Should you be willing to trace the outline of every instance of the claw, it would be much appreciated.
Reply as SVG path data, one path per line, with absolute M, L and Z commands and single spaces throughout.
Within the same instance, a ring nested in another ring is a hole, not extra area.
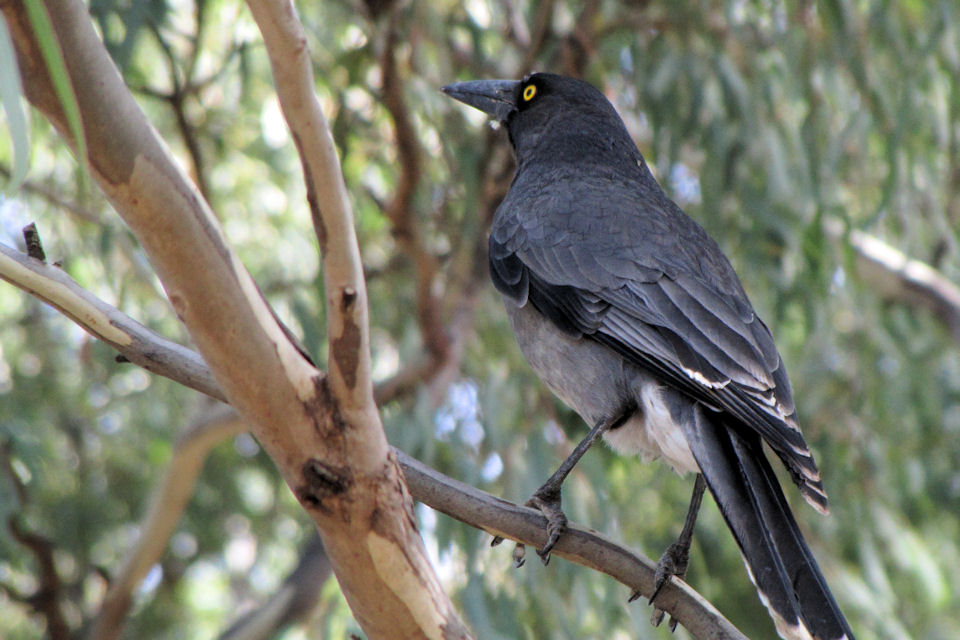
M 512 553 L 515 568 L 519 568 L 523 566 L 525 562 L 525 546 L 523 543 L 517 542 Z M 490 546 L 493 547 L 497 546 L 504 542 L 505 538 L 496 534 L 490 542 Z
M 547 487 L 541 487 L 525 504 L 530 507 L 539 510 L 547 519 L 547 530 L 548 538 L 543 548 L 536 551 L 544 565 L 549 564 L 551 552 L 561 536 L 567 529 L 567 519 L 561 508 L 560 491 Z M 518 542 L 513 552 L 513 559 L 515 567 L 522 567 L 525 563 L 525 546 Z M 490 543 L 492 547 L 501 544 L 505 539 L 501 536 L 494 536 Z
M 651 603 L 655 601 L 657 597 L 672 575 L 681 579 L 685 578 L 685 574 L 688 567 L 689 557 L 689 546 L 678 543 L 674 543 L 669 546 L 658 561 L 655 576 L 655 589 L 650 599 Z
M 661 624 L 665 615 L 665 611 L 656 606 L 655 602 L 662 589 L 673 575 L 680 579 L 684 579 L 688 567 L 690 547 L 694 528 L 706 484 L 702 475 L 698 473 L 683 529 L 677 541 L 669 546 L 658 561 L 655 576 L 655 588 L 649 602 L 655 607 L 651 617 L 651 624 L 656 627 Z M 671 632 L 675 631 L 677 624 L 676 618 L 670 620 L 669 627 Z M 630 601 L 636 599 L 640 594 L 635 592 L 630 596 Z
M 663 609 L 655 608 L 651 616 L 650 622 L 652 626 L 659 627 L 667 613 Z M 669 629 L 671 633 L 675 632 L 678 622 L 675 618 L 671 618 L 668 624 Z
M 658 561 L 655 576 L 655 588 L 649 602 L 653 604 L 663 588 L 672 576 L 683 579 L 687 570 L 689 558 L 689 546 L 677 541 L 669 546 Z M 656 627 L 661 624 L 665 615 L 664 611 L 655 605 L 651 618 L 651 624 Z M 677 623 L 676 619 L 671 619 L 670 624 L 671 633 L 675 630 Z
M 544 564 L 549 563 L 550 553 L 567 527 L 567 519 L 561 508 L 561 486 L 566 477 L 586 452 L 608 429 L 617 427 L 629 418 L 635 411 L 636 407 L 631 406 L 609 418 L 598 421 L 583 440 L 575 448 L 554 473 L 533 495 L 525 504 L 539 510 L 547 519 L 547 528 L 548 538 L 544 547 L 537 552 Z M 523 564 L 523 551 L 519 548 L 514 551 L 514 560 L 518 567 Z M 501 541 L 495 538 L 495 545 Z M 516 559 L 519 553 L 520 559 Z
M 551 487 L 540 487 L 526 503 L 527 506 L 537 509 L 547 518 L 547 530 L 548 536 L 546 544 L 536 552 L 545 566 L 548 564 L 552 550 L 567 527 L 567 519 L 561 508 L 561 498 L 559 490 Z
M 552 550 L 552 546 L 549 550 L 546 546 L 543 550 L 536 550 L 536 552 L 544 566 L 548 566 L 550 562 L 551 557 L 550 552 Z
M 659 627 L 662 622 L 665 615 L 665 611 L 655 607 L 651 616 L 650 624 L 655 627 Z
M 517 543 L 512 554 L 515 568 L 521 568 L 525 563 L 525 545 L 521 543 Z

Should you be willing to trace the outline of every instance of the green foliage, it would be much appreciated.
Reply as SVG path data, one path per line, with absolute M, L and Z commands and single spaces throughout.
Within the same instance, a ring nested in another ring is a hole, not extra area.
M 13 164 L 9 182 L 5 187 L 8 191 L 17 190 L 25 177 L 29 164 L 29 144 L 27 118 L 21 99 L 20 77 L 14 49 L 6 23 L 0 24 L 0 99 L 2 103 L 12 146 Z
M 520 502 L 544 480 L 585 429 L 580 420 L 544 390 L 519 357 L 499 302 L 483 278 L 482 238 L 495 194 L 510 179 L 505 136 L 437 91 L 454 79 L 518 76 L 532 69 L 582 74 L 610 95 L 664 187 L 722 244 L 773 332 L 790 371 L 804 431 L 824 472 L 833 515 L 823 519 L 786 491 L 858 639 L 954 638 L 960 630 L 960 369 L 955 336 L 923 308 L 885 297 L 857 274 L 855 251 L 829 227 L 866 231 L 960 282 L 958 177 L 960 173 L 960 8 L 954 3 L 770 2 L 554 3 L 542 42 L 532 53 L 544 2 L 401 3 L 395 54 L 423 166 L 411 208 L 416 229 L 440 266 L 432 286 L 444 321 L 451 322 L 477 272 L 481 290 L 453 386 L 428 384 L 381 407 L 390 441 L 444 473 Z M 105 585 L 134 539 L 151 489 L 169 461 L 177 435 L 202 408 L 195 394 L 121 364 L 63 317 L 9 286 L 0 286 L 0 438 L 26 501 L 9 475 L 0 475 L 0 519 L 12 518 L 51 541 L 64 583 L 67 618 L 73 629 L 97 610 Z M 233 245 L 280 315 L 322 362 L 325 357 L 322 283 L 298 159 L 276 108 L 268 61 L 250 16 L 240 2 L 201 0 L 183 12 L 167 3 L 95 1 L 90 8 L 119 67 L 160 134 L 203 186 Z M 162 565 L 162 576 L 138 594 L 127 637 L 210 636 L 280 583 L 311 527 L 264 455 L 246 438 L 216 448 Z M 389 17 L 367 18 L 345 3 L 306 3 L 297 7 L 310 35 L 317 84 L 343 163 L 368 277 L 375 371 L 381 380 L 421 357 L 424 341 L 416 316 L 416 271 L 384 212 L 401 174 L 393 123 L 383 100 L 381 62 Z M 510 568 L 510 544 L 491 549 L 486 535 L 420 507 L 421 525 L 442 577 L 478 638 L 685 638 L 648 625 L 649 606 L 627 602 L 628 588 L 557 559 L 544 569 L 533 556 L 523 570 Z M 77 165 L 41 118 L 32 118 L 32 171 L 16 199 L 0 201 L 1 241 L 14 245 L 19 227 L 36 219 L 49 256 L 96 294 L 168 337 L 188 342 L 139 247 L 101 197 L 77 187 Z M 656 558 L 678 533 L 692 485 L 657 462 L 646 464 L 599 449 L 589 454 L 564 488 L 568 515 Z M 707 499 L 694 541 L 689 581 L 750 637 L 769 638 L 774 633 L 713 502 Z M 37 560 L 3 528 L 0 532 L 0 637 L 42 638 L 43 620 L 16 598 L 38 587 Z M 334 584 L 329 584 L 307 629 L 290 630 L 284 637 L 340 637 L 359 632 Z M 13 166 L 12 142 L 0 136 L 0 164 Z
M 28 18 L 56 94 L 62 107 L 71 136 L 76 142 L 77 157 L 86 158 L 86 144 L 79 107 L 69 79 L 64 58 L 56 39 L 55 33 L 45 6 L 39 2 L 29 2 L 25 4 Z M 81 170 L 86 182 L 86 166 L 82 165 Z

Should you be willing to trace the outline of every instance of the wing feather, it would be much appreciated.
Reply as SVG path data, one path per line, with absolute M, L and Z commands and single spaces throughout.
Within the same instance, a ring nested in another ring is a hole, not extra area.
M 543 229 L 536 236 L 525 234 L 521 226 L 511 225 L 495 229 L 490 238 L 490 271 L 497 289 L 520 305 L 528 301 L 568 334 L 587 336 L 611 347 L 630 360 L 713 409 L 725 411 L 739 424 L 761 436 L 783 461 L 808 501 L 820 510 L 826 510 L 826 498 L 815 462 L 797 424 L 789 381 L 770 332 L 754 312 L 728 262 L 718 253 L 701 258 L 701 263 L 722 270 L 715 282 L 692 269 L 681 269 L 684 260 L 673 255 L 663 269 L 656 269 L 656 259 L 623 258 L 624 252 L 615 250 L 624 239 L 598 237 L 567 231 L 564 242 L 543 243 Z

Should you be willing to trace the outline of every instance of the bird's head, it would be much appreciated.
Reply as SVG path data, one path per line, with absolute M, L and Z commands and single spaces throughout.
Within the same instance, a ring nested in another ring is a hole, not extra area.
M 588 83 L 577 79 L 549 73 L 533 73 L 520 80 L 483 80 L 462 82 L 444 86 L 442 91 L 453 98 L 488 114 L 507 127 L 514 148 L 519 160 L 538 151 L 550 153 L 563 153 L 564 149 L 585 151 L 598 144 L 609 149 L 611 144 L 621 143 L 625 151 L 635 149 L 622 121 L 612 105 L 601 92 Z

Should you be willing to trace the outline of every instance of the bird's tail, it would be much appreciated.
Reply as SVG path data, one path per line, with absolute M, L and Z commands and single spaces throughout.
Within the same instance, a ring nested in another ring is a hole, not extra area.
M 697 418 L 688 425 L 688 441 L 709 488 L 741 550 L 746 566 L 764 604 L 769 610 L 781 637 L 791 640 L 853 640 L 853 635 L 803 537 L 781 490 L 780 485 L 763 451 L 760 437 L 751 433 L 746 436 L 721 423 L 718 416 L 697 408 Z

